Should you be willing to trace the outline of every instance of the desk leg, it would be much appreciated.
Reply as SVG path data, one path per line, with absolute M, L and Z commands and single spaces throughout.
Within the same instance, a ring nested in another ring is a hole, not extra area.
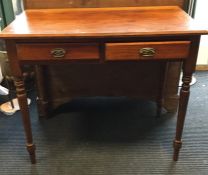
M 180 148 L 182 147 L 182 141 L 181 141 L 184 124 L 186 114 L 188 103 L 190 92 L 190 84 L 192 79 L 192 75 L 195 69 L 196 62 L 197 58 L 200 40 L 200 36 L 194 36 L 192 40 L 192 44 L 191 45 L 189 58 L 183 62 L 183 66 L 182 68 L 183 72 L 183 76 L 182 81 L 183 82 L 182 87 L 180 91 L 180 95 L 178 113 L 176 130 L 176 134 L 174 142 L 174 151 L 173 160 L 176 161 L 178 160 Z
M 187 107 L 190 93 L 190 84 L 192 79 L 192 75 L 189 76 L 185 74 L 184 75 L 182 79 L 183 82 L 182 87 L 180 93 L 179 107 L 178 112 L 177 125 L 176 130 L 176 134 L 174 144 L 174 151 L 173 160 L 176 161 L 178 160 L 179 153 L 181 146 L 182 148 L 182 142 L 181 140 L 184 124 L 186 112 Z
M 35 152 L 35 145 L 33 143 L 32 133 L 31 128 L 31 124 L 30 119 L 28 106 L 27 102 L 27 98 L 25 89 L 24 82 L 22 77 L 15 77 L 15 87 L 16 85 L 17 96 L 19 104 L 21 110 L 23 123 L 26 136 L 26 138 L 27 144 L 26 142 L 27 149 L 30 155 L 30 159 L 32 164 L 34 164 L 36 163 Z
M 28 106 L 27 102 L 27 98 L 24 84 L 23 77 L 20 65 L 19 60 L 17 56 L 16 43 L 14 40 L 7 40 L 5 41 L 11 70 L 13 72 L 14 82 L 14 83 L 16 87 L 16 91 L 22 117 L 23 124 L 25 132 L 26 138 L 26 146 L 28 151 L 30 155 L 30 159 L 32 164 L 34 164 L 36 163 L 35 152 L 35 145 L 33 144 L 33 140 L 32 135 L 30 118 Z

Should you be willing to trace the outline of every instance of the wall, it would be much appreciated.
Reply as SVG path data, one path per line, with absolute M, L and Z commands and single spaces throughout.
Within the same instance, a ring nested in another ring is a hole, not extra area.
M 208 29 L 208 2 L 207 0 L 199 0 L 197 1 L 196 10 L 195 19 L 199 21 L 200 25 L 205 26 L 207 26 Z M 199 54 L 198 58 L 197 65 L 207 65 L 208 67 L 208 36 L 202 36 L 200 47 Z

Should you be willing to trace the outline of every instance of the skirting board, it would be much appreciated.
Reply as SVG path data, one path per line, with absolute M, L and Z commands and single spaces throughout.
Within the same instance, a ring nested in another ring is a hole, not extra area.
M 196 68 L 197 71 L 208 71 L 208 65 L 197 65 Z

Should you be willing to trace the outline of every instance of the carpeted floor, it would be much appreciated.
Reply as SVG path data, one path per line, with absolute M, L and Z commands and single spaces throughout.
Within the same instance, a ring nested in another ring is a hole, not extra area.
M 132 100 L 125 98 L 116 98 L 112 99 L 106 98 L 78 99 L 64 107 L 68 109 L 63 113 L 57 114 L 56 117 L 46 120 L 38 120 L 34 99 L 30 108 L 34 138 L 37 148 L 37 165 L 30 165 L 28 154 L 25 149 L 25 142 L 21 120 L 21 117 L 19 112 L 12 116 L 6 116 L 0 113 L 0 175 L 8 175 L 12 174 L 19 175 L 29 174 L 38 175 L 130 175 L 158 174 L 163 175 L 181 174 L 198 175 L 208 175 L 208 72 L 198 72 L 196 75 L 198 83 L 192 86 L 192 90 L 183 137 L 183 146 L 180 156 L 180 160 L 176 163 L 172 161 L 172 141 L 174 137 L 176 119 L 175 114 L 165 114 L 159 119 L 155 119 L 155 104 L 151 102 L 144 102 L 137 100 Z M 2 96 L 1 102 L 4 100 Z

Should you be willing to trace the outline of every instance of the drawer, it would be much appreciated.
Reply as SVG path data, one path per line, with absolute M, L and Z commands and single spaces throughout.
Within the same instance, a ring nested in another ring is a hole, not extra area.
M 18 44 L 16 45 L 18 58 L 21 60 L 60 60 L 64 59 L 71 60 L 95 60 L 99 59 L 99 48 L 98 44 L 94 43 L 63 43 L 45 44 L 47 43 L 41 44 L 36 44 L 34 43 L 30 44 L 27 43 L 23 44 Z
M 136 60 L 157 59 L 182 59 L 187 58 L 189 54 L 190 42 L 191 41 L 171 41 L 169 42 L 141 42 L 121 43 L 106 43 L 106 60 L 110 60 L 114 61 L 119 60 Z

